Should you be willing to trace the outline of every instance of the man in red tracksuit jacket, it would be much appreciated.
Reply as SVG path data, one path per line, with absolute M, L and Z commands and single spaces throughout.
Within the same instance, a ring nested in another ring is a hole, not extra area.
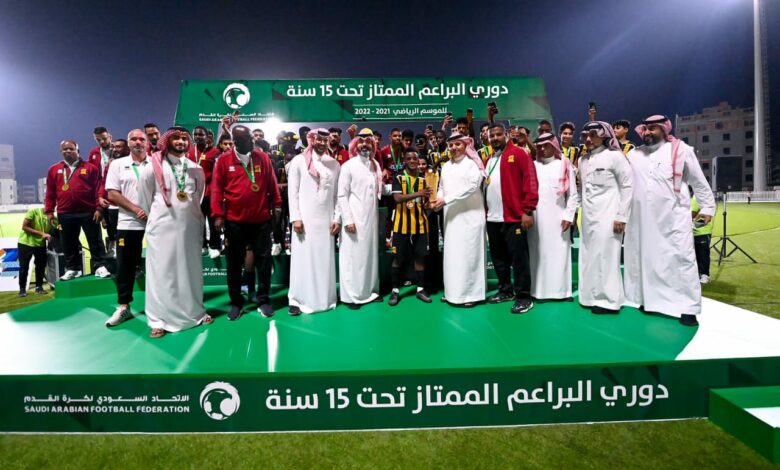
M 270 304 L 272 212 L 281 210 L 282 200 L 271 161 L 267 154 L 258 149 L 254 149 L 250 128 L 240 125 L 233 128 L 232 135 L 235 147 L 218 158 L 214 167 L 211 184 L 211 210 L 217 230 L 225 230 L 226 242 L 227 282 L 231 305 L 228 317 L 232 321 L 239 318 L 245 300 L 241 294 L 242 269 L 247 246 L 251 246 L 254 256 L 256 273 L 258 278 L 257 295 L 258 312 L 266 318 L 275 314 Z
M 101 206 L 98 200 L 102 178 L 98 168 L 80 158 L 77 142 L 71 140 L 65 140 L 59 145 L 63 160 L 51 166 L 47 172 L 45 203 L 45 211 L 51 223 L 55 213 L 62 228 L 61 241 L 66 263 L 66 271 L 60 280 L 68 280 L 82 276 L 83 267 L 78 255 L 79 235 L 82 228 L 87 239 L 95 275 L 99 277 L 109 277 L 110 273 L 104 265 L 105 249 L 101 236 L 99 224 L 102 218 Z
M 527 232 L 534 224 L 533 216 L 538 200 L 538 183 L 534 163 L 527 152 L 507 139 L 506 131 L 502 124 L 494 124 L 489 130 L 489 139 L 495 154 L 486 162 L 485 197 L 488 211 L 487 218 L 487 228 L 491 257 L 499 282 L 499 292 L 487 299 L 489 303 L 498 303 L 515 299 L 510 312 L 517 314 L 525 313 L 534 306 L 530 295 L 531 285 L 530 260 L 528 251 Z M 512 270 L 514 274 L 514 284 L 511 279 Z

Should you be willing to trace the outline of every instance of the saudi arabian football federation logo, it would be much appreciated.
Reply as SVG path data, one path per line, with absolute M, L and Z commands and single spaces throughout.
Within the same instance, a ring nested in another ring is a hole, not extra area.
M 240 398 L 236 388 L 230 384 L 225 382 L 212 382 L 205 387 L 200 395 L 200 405 L 206 414 L 211 418 L 215 420 L 224 420 L 236 413 L 240 405 Z
M 232 109 L 239 109 L 249 103 L 251 96 L 248 87 L 240 83 L 232 83 L 227 86 L 223 92 L 223 99 L 228 106 Z

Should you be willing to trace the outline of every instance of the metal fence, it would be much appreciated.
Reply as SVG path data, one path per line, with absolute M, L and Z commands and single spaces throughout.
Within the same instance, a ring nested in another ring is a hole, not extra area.
M 728 192 L 728 202 L 780 202 L 780 190 L 774 190 L 772 191 L 750 191 Z

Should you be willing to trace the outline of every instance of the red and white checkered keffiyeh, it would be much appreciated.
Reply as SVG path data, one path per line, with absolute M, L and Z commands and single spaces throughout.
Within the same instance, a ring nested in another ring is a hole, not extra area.
M 152 167 L 156 180 L 162 191 L 163 198 L 167 207 L 171 207 L 170 196 L 172 189 L 166 185 L 162 167 L 162 157 L 168 154 L 170 143 L 173 137 L 183 135 L 187 138 L 188 143 L 184 153 L 188 151 L 192 143 L 192 139 L 187 129 L 175 127 L 168 130 L 159 138 L 157 145 L 158 151 L 153 154 L 151 158 Z
M 672 149 L 673 187 L 675 192 L 680 194 L 682 183 L 683 169 L 684 163 L 684 159 L 680 158 L 679 151 L 681 141 L 672 135 L 672 123 L 668 117 L 661 115 L 654 115 L 647 118 L 639 125 L 635 127 L 635 131 L 640 135 L 640 138 L 644 138 L 644 132 L 652 125 L 658 125 L 663 129 L 665 136 L 665 140 L 672 144 Z

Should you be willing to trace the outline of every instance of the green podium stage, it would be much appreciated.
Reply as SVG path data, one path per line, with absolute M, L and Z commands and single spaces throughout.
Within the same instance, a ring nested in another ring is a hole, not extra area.
M 204 298 L 215 323 L 151 340 L 143 314 L 111 330 L 103 324 L 116 305 L 112 281 L 87 278 L 58 284 L 56 299 L 0 316 L 0 432 L 235 432 L 455 427 L 691 418 L 708 416 L 711 388 L 780 386 L 780 321 L 705 298 L 700 328 L 682 327 L 675 318 L 645 314 L 627 307 L 617 316 L 596 316 L 573 302 L 545 302 L 523 315 L 510 315 L 509 304 L 457 308 L 441 303 L 437 294 L 432 305 L 419 302 L 409 287 L 397 308 L 374 302 L 355 312 L 341 305 L 329 312 L 291 317 L 286 314 L 286 291 L 281 285 L 273 288 L 274 317 L 265 320 L 252 307 L 237 322 L 227 320 L 228 298 L 224 286 L 206 286 Z M 140 311 L 145 297 L 139 290 L 133 305 Z

